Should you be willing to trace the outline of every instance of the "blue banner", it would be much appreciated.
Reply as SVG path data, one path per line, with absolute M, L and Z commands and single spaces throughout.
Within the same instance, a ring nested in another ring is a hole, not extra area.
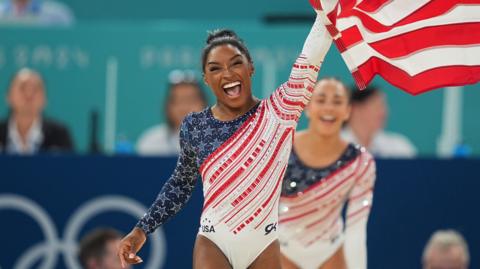
M 0 252 L 0 268 L 66 268 L 73 269 L 80 268 L 76 254 L 78 240 L 87 232 L 98 226 L 114 227 L 127 234 L 154 199 L 176 164 L 176 159 L 125 157 L 42 156 L 38 157 L 0 157 L 0 214 L 2 237 Z M 421 257 L 424 245 L 433 231 L 438 229 L 451 228 L 459 230 L 466 238 L 470 246 L 471 268 L 479 268 L 480 238 L 480 219 L 478 215 L 480 180 L 478 174 L 479 160 L 414 160 L 410 161 L 394 160 L 378 160 L 378 174 L 374 197 L 374 203 L 368 227 L 368 253 L 369 269 L 407 269 L 421 268 Z M 151 236 L 140 254 L 144 259 L 144 264 L 134 268 L 191 268 L 193 245 L 198 228 L 203 199 L 199 182 L 192 198 L 183 211 Z

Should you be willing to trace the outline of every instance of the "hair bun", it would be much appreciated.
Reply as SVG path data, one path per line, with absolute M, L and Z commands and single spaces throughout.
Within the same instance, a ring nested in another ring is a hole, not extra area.
M 233 30 L 227 29 L 217 29 L 210 32 L 209 33 L 207 37 L 206 43 L 209 44 L 213 42 L 214 40 L 226 38 L 224 39 L 237 39 L 238 41 L 238 37 L 237 35 Z

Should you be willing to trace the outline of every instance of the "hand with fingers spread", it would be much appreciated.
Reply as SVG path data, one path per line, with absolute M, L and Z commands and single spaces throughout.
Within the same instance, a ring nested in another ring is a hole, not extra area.
M 118 255 L 120 259 L 123 268 L 125 268 L 127 264 L 138 264 L 144 261 L 138 256 L 136 254 L 142 247 L 146 240 L 146 236 L 145 232 L 140 229 L 135 227 L 131 232 L 122 239 L 119 245 L 118 250 Z

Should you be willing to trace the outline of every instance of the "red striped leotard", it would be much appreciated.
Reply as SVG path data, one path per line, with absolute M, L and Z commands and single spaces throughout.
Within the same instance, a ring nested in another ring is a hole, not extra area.
M 280 202 L 280 216 L 279 223 L 281 250 L 284 255 L 302 269 L 319 268 L 325 262 L 343 245 L 348 268 L 357 269 L 366 269 L 366 226 L 372 202 L 375 177 L 375 163 L 371 155 L 361 146 L 349 144 L 341 157 L 332 164 L 323 168 L 315 168 L 309 167 L 302 162 L 294 150 L 292 152 L 284 180 Z M 342 216 L 342 210 L 347 202 L 346 227 Z
M 331 44 L 331 38 L 318 17 L 305 43 L 302 53 L 294 64 L 289 80 L 283 84 L 268 98 L 260 102 L 246 114 L 233 121 L 223 122 L 214 118 L 211 109 L 189 115 L 182 124 L 180 135 L 181 153 L 175 171 L 162 189 L 156 200 L 144 217 L 136 226 L 149 233 L 179 211 L 189 198 L 195 184 L 195 180 L 199 174 L 203 182 L 204 204 L 199 233 L 214 242 L 222 250 L 234 269 L 246 269 L 267 246 L 277 239 L 278 205 L 281 189 L 281 184 L 286 168 L 292 144 L 293 133 L 303 109 L 309 100 L 318 74 L 320 64 Z

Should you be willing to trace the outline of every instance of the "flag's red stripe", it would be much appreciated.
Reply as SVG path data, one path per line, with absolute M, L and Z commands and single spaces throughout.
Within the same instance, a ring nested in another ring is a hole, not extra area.
M 420 50 L 436 46 L 459 45 L 469 45 L 478 44 L 480 45 L 480 23 L 459 23 L 461 24 L 456 24 L 436 26 L 420 29 L 400 35 L 372 43 L 368 44 L 381 54 L 389 58 L 393 58 L 406 56 Z M 473 33 L 479 33 L 479 34 L 471 34 Z
M 427 70 L 412 77 L 407 73 L 401 69 L 390 64 L 378 58 L 373 57 L 359 67 L 353 74 L 357 83 L 360 83 L 359 87 L 363 85 L 367 85 L 377 73 L 378 74 L 391 84 L 411 94 L 415 95 L 438 88 L 450 86 L 458 86 L 480 82 L 480 65 L 476 66 L 445 66 Z
M 349 10 L 353 8 L 356 4 L 356 0 L 339 0 L 339 2 L 341 6 L 341 10 Z
M 367 1 L 363 1 L 356 7 L 366 12 L 375 12 L 389 2 L 392 2 L 392 0 L 369 0 Z
M 389 31 L 397 27 L 419 21 L 438 16 L 443 14 L 451 10 L 455 6 L 462 4 L 480 4 L 480 0 L 433 0 L 417 10 L 396 23 L 390 26 L 384 25 L 377 21 L 373 18 L 366 14 L 358 10 L 354 9 L 342 10 L 342 11 L 338 18 L 351 17 L 356 17 L 361 20 L 362 25 L 367 29 L 372 32 L 378 33 L 385 32 Z
M 396 23 L 395 27 L 396 26 L 406 25 L 415 22 L 442 15 L 448 12 L 458 5 L 465 4 L 472 4 L 470 5 L 480 4 L 480 0 L 432 0 L 421 8 L 402 20 Z
M 357 26 L 353 26 L 341 32 L 342 36 L 336 40 L 335 41 L 336 44 L 340 52 L 341 53 L 356 44 L 363 41 L 363 38 Z
M 443 25 L 423 28 L 368 44 L 381 54 L 389 58 L 393 58 L 405 56 L 422 49 L 436 46 L 455 45 L 459 45 L 480 44 L 480 35 L 476 35 L 471 33 L 480 33 L 480 23 L 461 23 L 457 24 Z M 337 46 L 341 53 L 358 43 L 364 41 L 356 25 L 342 32 L 342 37 L 336 40 Z

